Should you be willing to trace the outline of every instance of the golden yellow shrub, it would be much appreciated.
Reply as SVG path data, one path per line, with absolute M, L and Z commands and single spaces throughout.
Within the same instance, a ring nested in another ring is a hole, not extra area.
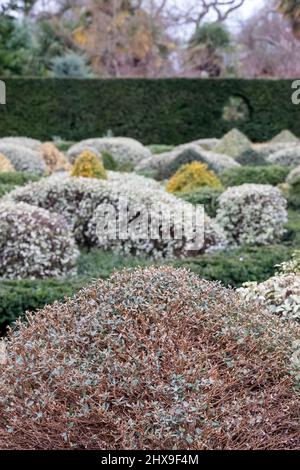
M 15 170 L 11 162 L 4 155 L 0 153 L 0 173 L 8 172 L 12 172 L 15 171 Z
M 76 159 L 71 172 L 71 176 L 91 178 L 106 179 L 107 177 L 106 171 L 102 162 L 96 154 L 89 150 L 85 150 Z
M 71 166 L 66 156 L 61 152 L 57 148 L 52 142 L 46 142 L 41 145 L 40 151 L 49 171 L 49 172 L 64 171 L 70 171 Z
M 206 164 L 201 163 L 196 161 L 191 163 L 181 166 L 177 172 L 172 176 L 168 182 L 167 187 L 167 191 L 172 193 L 177 192 L 188 192 L 196 190 L 203 187 L 207 187 L 217 188 L 221 187 L 221 183 L 215 174 L 215 173 L 209 170 Z

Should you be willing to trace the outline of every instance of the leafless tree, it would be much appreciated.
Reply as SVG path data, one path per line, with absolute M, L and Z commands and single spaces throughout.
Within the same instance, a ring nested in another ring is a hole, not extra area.
M 271 4 L 258 11 L 255 15 L 245 22 L 238 37 L 239 51 L 240 74 L 249 77 L 267 77 L 290 78 L 299 77 L 300 73 L 300 42 L 294 36 L 291 25 L 280 13 L 276 12 Z

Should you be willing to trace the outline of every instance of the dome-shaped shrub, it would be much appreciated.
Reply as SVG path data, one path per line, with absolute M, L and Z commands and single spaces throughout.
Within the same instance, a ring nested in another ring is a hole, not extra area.
M 269 163 L 278 165 L 294 167 L 300 165 L 300 145 L 296 145 L 294 146 L 290 146 L 284 149 L 277 152 L 271 154 L 267 159 Z
M 76 159 L 71 172 L 71 176 L 76 177 L 80 177 L 102 179 L 106 179 L 107 175 L 104 166 L 102 162 L 97 155 L 90 151 L 86 150 L 81 153 Z
M 151 156 L 150 150 L 134 139 L 122 137 L 106 137 L 102 138 L 96 138 L 84 140 L 72 146 L 68 152 L 68 156 L 73 163 L 79 155 L 86 149 L 94 149 L 100 153 L 103 151 L 109 152 L 115 161 L 119 164 L 129 163 L 133 165 L 133 166 L 143 159 Z
M 279 189 L 273 187 L 268 185 L 248 184 L 229 188 L 219 197 L 219 206 L 216 220 L 223 228 L 230 242 L 234 244 L 264 245 L 271 244 L 279 240 L 284 232 L 284 225 L 287 221 L 286 201 L 283 197 Z
M 204 150 L 200 146 L 193 144 L 185 144 L 175 148 L 173 151 L 153 156 L 142 161 L 136 166 L 136 171 L 144 174 L 148 174 L 158 180 L 162 180 L 170 178 L 182 165 L 194 162 L 195 161 L 207 164 L 208 168 L 216 173 L 221 172 L 228 168 L 234 167 L 238 167 L 239 165 L 236 161 L 227 155 L 219 154 Z
M 14 172 L 14 168 L 10 161 L 2 154 L 0 152 L 0 173 Z
M 115 274 L 107 281 L 98 281 L 67 302 L 45 307 L 26 324 L 21 322 L 10 335 L 0 373 L 0 449 L 102 449 L 140 449 L 149 450 L 176 449 L 297 449 L 300 445 L 298 422 L 300 406 L 291 373 L 292 342 L 299 337 L 299 326 L 285 325 L 273 316 L 263 312 L 258 304 L 243 301 L 238 294 L 215 283 L 205 281 L 187 271 L 165 267 L 123 271 Z
M 10 144 L 17 145 L 23 147 L 25 147 L 31 150 L 38 151 L 36 152 L 40 151 L 40 148 L 42 144 L 39 140 L 26 137 L 21 137 L 16 136 L 18 137 L 6 137 L 0 138 L 0 144 Z
M 64 218 L 56 214 L 50 213 L 49 211 L 22 203 L 0 202 L 0 223 L 1 227 L 0 240 L 0 278 L 11 279 L 50 277 L 65 276 L 76 272 L 75 266 L 78 253 L 74 240 Z
M 253 301 L 260 301 L 270 312 L 279 316 L 285 320 L 294 320 L 300 323 L 300 252 L 296 251 L 291 260 L 280 265 L 280 270 L 277 274 L 266 281 L 259 284 L 255 282 L 246 283 L 239 291 L 245 299 Z
M 56 146 L 51 142 L 46 142 L 41 145 L 40 150 L 41 153 L 46 165 L 49 172 L 68 171 L 72 168 L 68 160 L 64 154 L 58 150 Z
M 42 158 L 41 154 L 28 148 L 13 144 L 7 143 L 0 143 L 0 152 L 11 162 L 14 167 L 16 171 L 25 172 L 35 175 L 43 175 L 46 170 L 46 165 Z
M 209 171 L 207 165 L 197 162 L 192 162 L 192 163 L 184 165 L 174 174 L 168 182 L 167 187 L 167 191 L 172 193 L 177 192 L 187 192 L 199 189 L 203 187 L 208 187 L 217 188 L 221 186 L 220 182 L 216 175 L 211 171 Z
M 132 225 L 133 226 L 142 209 L 151 212 L 151 208 L 159 207 L 157 213 L 153 218 L 161 224 L 171 214 L 172 219 L 177 221 L 176 214 L 181 214 L 181 210 L 191 210 L 192 206 L 169 194 L 155 181 L 133 174 L 108 172 L 108 180 L 101 180 L 85 178 L 55 177 L 46 178 L 39 182 L 17 189 L 6 196 L 9 200 L 21 201 L 53 211 L 65 216 L 71 226 L 79 244 L 89 246 L 100 246 L 106 249 L 113 249 L 125 252 L 147 254 L 156 257 L 165 257 L 180 256 L 189 252 L 189 240 L 183 238 L 179 240 L 174 239 L 174 234 L 165 240 L 160 233 L 157 239 L 142 240 L 131 234 L 127 239 L 107 239 L 105 226 L 101 226 L 105 210 L 108 204 L 114 213 L 114 218 L 118 220 L 125 200 Z M 205 224 L 205 239 L 201 252 L 210 249 L 222 249 L 226 244 L 226 238 L 221 228 L 208 217 Z M 165 214 L 161 207 L 165 208 Z

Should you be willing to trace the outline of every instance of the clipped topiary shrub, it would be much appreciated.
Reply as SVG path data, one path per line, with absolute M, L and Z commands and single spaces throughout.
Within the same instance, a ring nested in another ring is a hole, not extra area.
M 68 160 L 64 154 L 58 150 L 56 146 L 51 142 L 46 142 L 41 145 L 40 151 L 45 162 L 47 168 L 50 173 L 61 171 L 70 171 L 71 166 Z
M 187 144 L 176 148 L 174 151 L 154 156 L 144 160 L 136 167 L 136 171 L 150 174 L 154 177 L 159 180 L 169 179 L 182 165 L 196 161 L 207 164 L 208 168 L 216 173 L 219 173 L 227 168 L 240 166 L 237 162 L 230 157 L 204 150 L 199 146 L 192 144 Z
M 238 186 L 246 183 L 261 184 L 268 184 L 276 186 L 277 185 L 284 182 L 289 172 L 289 167 L 274 165 L 264 167 L 244 166 L 238 168 L 234 168 L 226 170 L 222 173 L 219 176 L 222 183 L 225 187 Z
M 75 161 L 71 172 L 71 176 L 76 177 L 80 177 L 100 179 L 106 179 L 107 175 L 104 166 L 102 162 L 97 155 L 90 151 L 86 150 L 79 155 Z
M 267 159 L 268 162 L 272 164 L 292 167 L 296 167 L 296 166 L 300 165 L 300 145 L 292 146 L 271 154 Z
M 151 153 L 155 155 L 164 153 L 172 151 L 175 147 L 171 145 L 154 144 L 152 145 L 148 145 L 147 147 L 151 152 Z
M 41 156 L 41 154 L 28 148 L 13 144 L 7 143 L 0 143 L 0 152 L 11 162 L 14 167 L 16 171 L 22 172 L 26 172 L 31 174 L 40 176 L 46 173 L 46 166 Z
M 105 169 L 111 171 L 116 171 L 117 169 L 117 165 L 114 159 L 110 153 L 106 151 L 102 151 L 101 154 L 102 159 L 103 163 Z
M 68 154 L 71 161 L 74 162 L 78 156 L 82 153 L 83 150 L 90 149 L 94 149 L 100 153 L 104 151 L 109 152 L 112 156 L 117 164 L 129 163 L 135 165 L 143 159 L 151 156 L 151 153 L 149 149 L 136 140 L 124 137 L 105 137 L 101 138 L 97 138 L 84 140 L 74 145 L 69 149 Z
M 72 228 L 78 243 L 85 246 L 97 246 L 108 250 L 112 249 L 128 254 L 142 255 L 146 254 L 155 258 L 183 256 L 190 254 L 190 247 L 192 240 L 183 237 L 178 240 L 175 238 L 176 232 L 171 230 L 171 236 L 165 239 L 160 232 L 153 237 L 142 238 L 136 235 L 135 225 L 139 218 L 141 211 L 149 210 L 153 219 L 153 225 L 157 223 L 159 228 L 164 222 L 169 223 L 169 217 L 172 217 L 171 225 L 174 229 L 182 227 L 182 218 L 176 216 L 181 215 L 183 209 L 192 210 L 191 206 L 172 195 L 167 193 L 160 184 L 152 180 L 133 174 L 108 172 L 108 180 L 101 180 L 82 178 L 74 178 L 59 176 L 46 178 L 42 181 L 17 189 L 6 196 L 8 200 L 22 201 L 45 208 L 65 216 Z M 199 252 L 215 249 L 222 249 L 226 244 L 226 238 L 221 228 L 213 221 L 207 217 L 205 222 L 204 243 Z M 128 228 L 128 236 L 123 239 L 113 237 L 108 239 L 107 225 L 108 227 L 110 219 L 104 219 L 108 205 L 113 214 L 113 220 L 118 222 L 121 210 L 128 211 L 128 218 L 132 225 Z M 142 222 L 141 231 L 144 237 L 143 226 Z M 126 206 L 124 210 L 124 197 Z M 157 207 L 157 212 L 152 209 Z
M 0 152 L 0 173 L 14 172 L 14 168 L 10 161 L 2 154 Z
M 215 174 L 211 171 L 209 171 L 207 165 L 197 162 L 192 162 L 192 163 L 184 165 L 174 174 L 168 182 L 167 187 L 166 186 L 167 191 L 172 193 L 177 192 L 186 192 L 193 191 L 206 186 L 213 188 L 217 188 L 221 187 L 220 181 Z
M 300 322 L 300 252 L 296 250 L 290 262 L 281 263 L 280 270 L 277 274 L 266 281 L 259 284 L 257 282 L 245 283 L 243 287 L 239 291 L 247 300 L 259 300 L 270 312 L 279 316 L 285 320 L 294 320 Z
M 236 160 L 240 165 L 251 166 L 265 166 L 270 164 L 267 160 L 263 152 L 260 151 L 254 148 L 250 148 L 241 153 L 236 159 Z
M 3 144 L 11 144 L 27 148 L 38 152 L 39 151 L 42 144 L 41 140 L 34 139 L 27 137 L 22 137 L 16 136 L 18 137 L 6 137 L 0 138 L 0 145 Z
M 266 245 L 274 243 L 280 239 L 284 233 L 284 225 L 287 221 L 286 201 L 278 189 L 268 185 L 248 184 L 229 188 L 220 196 L 216 220 L 223 228 L 228 238 L 229 242 L 233 244 Z
M 215 153 L 224 154 L 236 159 L 244 152 L 251 149 L 251 141 L 241 132 L 237 129 L 233 129 L 227 133 L 218 143 L 213 150 Z
M 293 169 L 288 175 L 286 181 L 288 183 L 289 187 L 289 191 L 294 195 L 299 195 L 300 197 L 300 164 L 299 166 Z
M 270 141 L 273 143 L 288 143 L 286 144 L 294 143 L 299 144 L 299 140 L 291 131 L 287 130 L 283 130 L 278 134 Z
M 139 449 L 158 450 L 167 448 L 178 449 L 299 449 L 298 419 L 300 407 L 291 371 L 298 371 L 298 364 L 291 365 L 293 343 L 299 336 L 299 326 L 287 325 L 264 311 L 258 304 L 244 301 L 240 295 L 215 283 L 204 281 L 185 270 L 166 268 L 128 270 L 115 274 L 107 281 L 97 281 L 67 302 L 46 307 L 27 323 L 18 323 L 17 329 L 10 334 L 1 368 L 0 383 L 0 449 L 102 449 Z
M 205 210 L 209 217 L 215 217 L 218 205 L 218 199 L 224 190 L 223 188 L 218 188 L 204 187 L 195 191 L 176 193 L 175 195 L 194 205 L 204 205 Z
M 37 278 L 44 277 L 57 277 L 76 273 L 75 265 L 77 257 L 79 253 L 77 249 L 73 238 L 64 218 L 58 215 L 39 208 L 22 203 L 1 202 L 0 209 L 1 232 L 0 237 L 0 277 L 7 279 Z

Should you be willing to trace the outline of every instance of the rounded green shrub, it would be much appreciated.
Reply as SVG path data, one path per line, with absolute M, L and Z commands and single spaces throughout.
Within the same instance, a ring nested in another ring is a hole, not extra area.
M 219 175 L 222 184 L 226 187 L 234 186 L 238 186 L 246 183 L 263 184 L 277 185 L 284 182 L 289 172 L 289 168 L 281 166 L 275 165 L 271 165 L 263 167 L 247 166 L 243 166 L 235 168 L 228 169 Z
M 204 188 L 189 192 L 183 192 L 175 194 L 177 196 L 194 205 L 204 205 L 206 213 L 211 217 L 215 217 L 218 205 L 218 199 L 224 190 L 221 188 L 202 187 Z

